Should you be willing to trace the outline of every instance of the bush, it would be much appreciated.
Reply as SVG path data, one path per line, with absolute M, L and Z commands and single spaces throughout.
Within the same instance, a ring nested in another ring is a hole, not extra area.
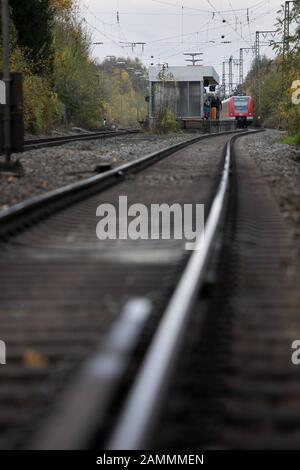
M 27 50 L 14 47 L 11 57 L 11 67 L 13 71 L 23 72 L 24 118 L 25 129 L 33 133 L 47 132 L 52 127 L 61 123 L 64 115 L 63 106 L 57 94 L 53 91 L 51 81 L 45 77 L 41 72 L 39 75 L 33 72 L 33 68 L 31 62 L 26 53 Z M 40 71 L 44 70 L 41 62 L 39 66 Z
M 26 130 L 36 133 L 44 133 L 50 130 L 53 126 L 62 124 L 64 116 L 63 106 L 58 97 L 52 90 L 47 80 L 39 76 L 31 74 L 26 74 L 24 80 L 24 122 Z
M 295 145 L 300 146 L 300 133 L 297 133 L 299 134 L 293 136 L 289 136 L 285 137 L 282 141 L 282 143 L 290 145 Z
M 265 118 L 263 123 L 264 127 L 270 128 L 273 129 L 277 129 L 281 127 L 280 125 L 278 113 L 275 109 L 275 112 L 271 113 L 270 114 L 270 115 Z
M 287 130 L 290 135 L 297 135 L 300 129 L 300 105 L 293 104 L 292 99 L 292 91 L 291 86 L 294 81 L 299 79 L 300 75 L 300 70 L 299 63 L 300 55 L 297 60 L 296 58 L 294 64 L 291 64 L 288 71 L 288 75 L 284 92 L 282 89 L 282 70 L 277 66 L 278 57 L 276 63 L 270 64 L 263 62 L 261 66 L 260 82 L 261 94 L 261 103 L 260 112 L 261 118 L 260 123 L 267 127 L 281 128 Z M 255 62 L 250 71 L 246 80 L 245 88 L 248 93 L 253 95 L 255 107 L 254 114 L 256 121 L 258 120 L 257 91 L 257 83 L 255 79 Z
M 94 127 L 99 124 L 101 112 L 103 108 L 103 104 L 100 93 L 94 64 L 89 57 L 89 37 L 74 17 L 68 24 L 62 23 L 58 23 L 55 28 L 54 37 L 54 51 L 53 79 L 55 91 L 65 106 L 66 110 L 66 114 L 69 124 Z
M 160 134 L 165 134 L 173 132 L 174 133 L 179 131 L 180 129 L 180 125 L 176 118 L 174 114 L 171 110 L 167 108 L 162 108 L 164 109 L 160 110 L 156 117 L 155 124 L 155 130 Z

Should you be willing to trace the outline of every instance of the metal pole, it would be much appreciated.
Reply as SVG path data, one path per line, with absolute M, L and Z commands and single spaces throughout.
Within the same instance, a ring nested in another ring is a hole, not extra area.
M 284 25 L 283 44 L 283 48 L 282 71 L 282 92 L 283 94 L 288 80 L 289 54 L 289 50 L 290 22 L 290 3 L 294 3 L 294 1 L 285 1 L 284 14 Z
M 242 85 L 243 83 L 243 48 L 240 48 L 240 53 L 239 70 L 239 84 Z
M 239 84 L 242 85 L 244 80 L 244 51 L 250 51 L 254 52 L 255 47 L 248 47 L 246 48 L 240 48 L 240 53 L 239 68 Z
M 222 80 L 223 97 L 225 100 L 226 94 L 226 73 L 225 68 L 226 62 L 223 62 Z
M 233 63 L 233 56 L 230 56 L 229 63 L 229 95 L 233 94 L 232 93 L 233 85 L 233 71 L 232 67 Z
M 260 33 L 258 30 L 256 33 L 255 51 L 256 65 L 256 89 L 257 91 L 258 117 L 260 120 L 261 106 L 261 93 L 260 88 L 261 90 L 260 83 Z
M 265 31 L 256 31 L 255 51 L 256 69 L 256 83 L 257 95 L 256 95 L 258 107 L 258 116 L 260 116 L 261 112 L 261 91 L 260 76 L 261 67 L 260 46 L 260 34 L 263 34 L 265 38 L 269 34 L 274 34 L 278 32 L 276 31 L 267 30 Z
M 4 150 L 6 158 L 6 163 L 10 163 L 11 157 L 11 140 L 10 117 L 10 73 L 9 50 L 9 19 L 8 0 L 2 0 L 2 24 L 3 46 L 3 80 L 5 84 L 6 94 L 6 102 L 4 106 Z

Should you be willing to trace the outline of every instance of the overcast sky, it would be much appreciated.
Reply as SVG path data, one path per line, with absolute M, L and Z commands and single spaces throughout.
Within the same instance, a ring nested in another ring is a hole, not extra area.
M 79 0 L 81 13 L 92 33 L 94 42 L 103 42 L 104 45 L 93 45 L 93 55 L 101 61 L 108 55 L 138 57 L 147 65 L 166 62 L 170 65 L 185 65 L 184 52 L 203 52 L 203 65 L 213 65 L 221 77 L 222 69 L 222 62 L 232 56 L 238 60 L 240 47 L 249 47 L 254 44 L 256 30 L 273 30 L 276 22 L 277 12 L 283 0 L 124 0 Z M 252 54 L 245 51 L 245 73 L 251 62 Z M 270 47 L 264 46 L 261 51 L 272 57 L 273 53 Z M 130 42 L 144 42 L 146 46 L 137 45 L 133 47 L 126 45 Z

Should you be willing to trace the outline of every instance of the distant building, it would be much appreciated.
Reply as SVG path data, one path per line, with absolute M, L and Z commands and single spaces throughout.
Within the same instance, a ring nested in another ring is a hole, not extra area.
M 150 122 L 153 122 L 157 113 L 162 106 L 167 106 L 173 111 L 177 118 L 203 118 L 204 86 L 213 86 L 219 84 L 219 77 L 216 71 L 213 67 L 205 66 L 188 66 L 166 67 L 163 69 L 159 66 L 154 66 L 149 68 L 149 83 L 150 87 L 149 108 L 149 114 Z

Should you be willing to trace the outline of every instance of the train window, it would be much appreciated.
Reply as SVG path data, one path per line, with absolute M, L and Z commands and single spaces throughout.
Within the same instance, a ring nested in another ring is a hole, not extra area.
M 234 104 L 235 112 L 238 113 L 247 113 L 248 111 L 249 101 L 249 97 L 244 96 L 236 97 L 238 96 L 234 97 Z

